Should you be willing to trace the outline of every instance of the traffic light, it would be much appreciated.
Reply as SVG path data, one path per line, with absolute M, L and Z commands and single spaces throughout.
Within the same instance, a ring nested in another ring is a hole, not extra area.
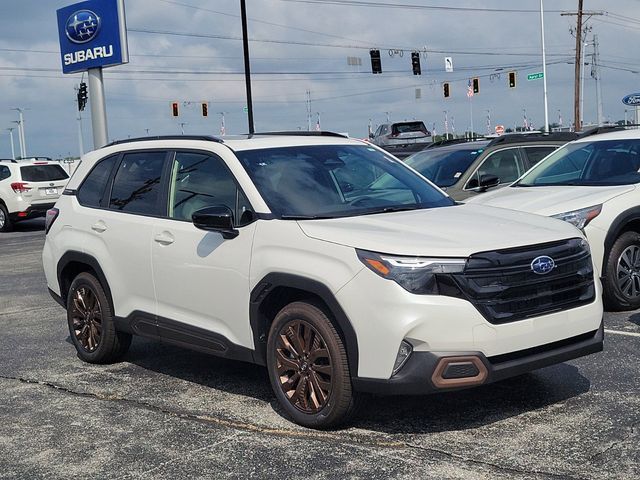
M 448 82 L 444 82 L 446 83 L 443 83 L 443 94 L 445 98 L 449 98 L 450 96 L 450 85 Z
M 202 108 L 202 115 L 203 117 L 207 117 L 208 115 L 208 103 L 206 102 L 202 102 L 201 106 Z
M 380 52 L 378 49 L 371 49 L 370 52 L 372 71 L 373 74 L 378 74 L 382 73 L 381 59 Z
M 509 72 L 508 74 L 508 78 L 509 88 L 515 88 L 516 86 L 516 72 Z
M 179 103 L 177 102 L 172 102 L 172 116 L 174 117 L 178 117 L 179 115 Z
M 79 86 L 77 94 L 78 110 L 80 111 L 84 111 L 87 101 L 88 98 L 87 87 L 86 83 L 82 82 L 81 82 Z
M 421 75 L 420 54 L 419 52 L 412 52 L 411 56 L 411 60 L 413 73 L 415 75 Z
M 473 92 L 474 94 L 478 94 L 479 92 L 479 78 L 473 78 L 472 82 L 473 88 Z

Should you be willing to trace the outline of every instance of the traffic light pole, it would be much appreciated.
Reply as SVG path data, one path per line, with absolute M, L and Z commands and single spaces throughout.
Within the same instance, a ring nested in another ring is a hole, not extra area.
M 106 145 L 108 140 L 107 122 L 102 67 L 92 68 L 88 70 L 89 92 L 89 98 L 91 110 L 94 149 L 98 149 Z
M 243 37 L 244 63 L 245 71 L 246 94 L 248 117 L 249 134 L 253 134 L 255 131 L 254 127 L 253 110 L 252 99 L 250 66 L 249 49 L 247 27 L 247 23 L 246 4 L 245 0 L 241 0 L 241 14 Z
M 543 89 L 544 111 L 544 130 L 546 133 L 550 133 L 549 126 L 548 101 L 547 98 L 547 84 L 546 61 L 545 39 L 544 22 L 544 13 L 543 0 L 540 0 L 540 9 L 541 31 L 542 60 L 543 66 Z

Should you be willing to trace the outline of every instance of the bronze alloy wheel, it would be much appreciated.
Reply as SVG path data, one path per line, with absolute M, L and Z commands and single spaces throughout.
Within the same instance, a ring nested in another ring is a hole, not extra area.
M 306 414 L 314 414 L 320 411 L 326 405 L 332 390 L 332 366 L 330 354 L 322 335 L 308 322 L 301 320 L 291 320 L 280 329 L 276 342 L 276 367 L 279 377 L 280 387 L 293 407 Z
M 82 286 L 74 291 L 73 298 L 71 315 L 73 332 L 80 346 L 87 352 L 94 352 L 99 345 L 102 334 L 102 311 L 100 303 L 95 292 L 86 286 Z

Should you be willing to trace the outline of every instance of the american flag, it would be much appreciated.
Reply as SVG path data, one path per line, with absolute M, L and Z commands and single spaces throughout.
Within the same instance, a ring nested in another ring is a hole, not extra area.
M 467 96 L 470 98 L 474 96 L 473 88 L 471 79 L 469 79 L 468 84 L 467 92 Z

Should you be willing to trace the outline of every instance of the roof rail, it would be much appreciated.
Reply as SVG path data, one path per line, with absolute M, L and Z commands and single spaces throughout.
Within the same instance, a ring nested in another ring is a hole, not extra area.
M 594 135 L 616 131 L 621 131 L 625 130 L 630 127 L 640 127 L 640 124 L 628 124 L 624 125 L 608 125 L 598 126 L 582 131 L 578 133 L 579 137 L 582 138 Z
M 435 148 L 438 147 L 456 144 L 465 143 L 470 143 L 470 142 L 486 140 L 486 138 L 484 137 L 468 138 L 465 137 L 461 138 L 457 138 L 437 141 L 432 143 L 425 147 L 425 149 Z
M 189 140 L 206 141 L 210 141 L 218 143 L 224 143 L 223 140 L 217 137 L 205 135 L 162 135 L 160 136 L 154 136 L 131 138 L 114 141 L 104 146 L 107 147 L 127 143 L 148 141 L 163 140 Z
M 549 141 L 563 141 L 568 142 L 578 138 L 578 134 L 574 132 L 554 132 L 550 133 L 538 132 L 532 133 L 520 133 L 508 134 L 497 137 L 490 141 L 489 146 L 500 144 L 542 141 L 546 140 Z
M 312 136 L 348 138 L 350 137 L 342 134 L 329 131 L 302 131 L 299 130 L 295 131 L 282 131 L 262 132 L 258 132 L 248 135 L 247 138 L 252 138 L 258 136 Z
M 8 162 L 13 163 L 17 163 L 19 162 L 15 159 L 0 159 L 0 162 Z

